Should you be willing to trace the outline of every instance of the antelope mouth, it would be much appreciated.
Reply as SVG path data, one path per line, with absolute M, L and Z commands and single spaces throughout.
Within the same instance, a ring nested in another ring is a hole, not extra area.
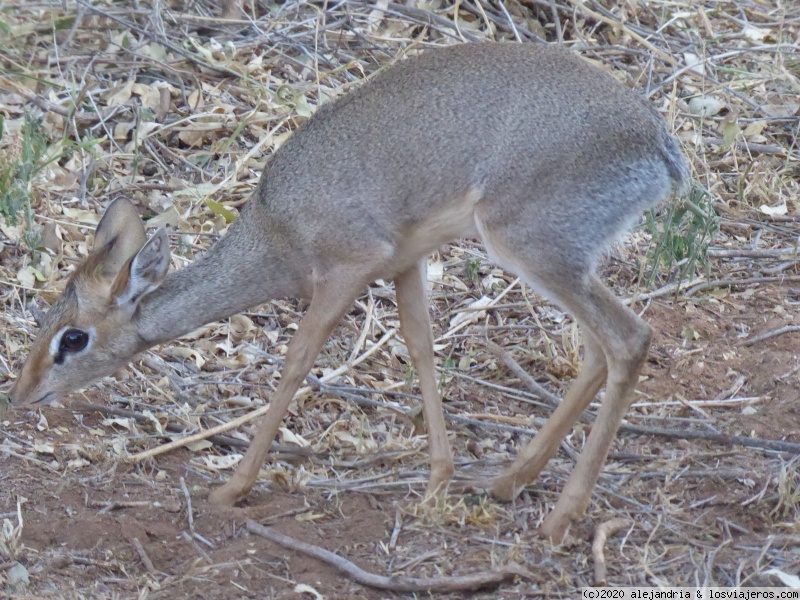
M 27 400 L 19 401 L 14 399 L 13 395 L 9 395 L 4 399 L 0 396 L 0 414 L 4 413 L 8 408 L 19 409 L 23 409 L 48 404 L 54 401 L 58 398 L 58 394 L 55 392 L 49 392 L 34 401 Z

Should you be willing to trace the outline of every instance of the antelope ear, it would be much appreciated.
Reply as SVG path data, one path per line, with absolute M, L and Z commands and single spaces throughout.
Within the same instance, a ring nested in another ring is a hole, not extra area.
M 101 255 L 101 259 L 98 265 L 102 276 L 113 278 L 119 274 L 123 268 L 143 247 L 147 241 L 144 224 L 133 204 L 125 198 L 119 198 L 110 204 L 106 210 L 96 229 L 94 242 L 93 253 Z
M 111 297 L 113 302 L 120 306 L 126 305 L 133 311 L 141 299 L 159 286 L 166 276 L 170 262 L 169 242 L 166 230 L 161 228 L 147 241 L 123 269 L 119 272 L 112 288 Z

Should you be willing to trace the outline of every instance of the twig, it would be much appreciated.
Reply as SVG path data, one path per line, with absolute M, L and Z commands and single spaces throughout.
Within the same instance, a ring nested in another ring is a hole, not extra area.
M 798 257 L 798 250 L 770 249 L 751 249 L 743 248 L 739 249 L 717 248 L 711 248 L 707 249 L 707 256 L 717 258 L 769 258 L 790 260 Z
M 656 47 L 639 34 L 633 31 L 625 24 L 597 12 L 587 7 L 582 0 L 567 0 L 567 2 L 593 19 L 607 24 L 613 27 L 621 29 L 669 65 L 674 66 L 678 66 L 678 61 L 668 54 Z
M 394 552 L 398 539 L 398 538 L 403 526 L 402 515 L 399 508 L 396 512 L 394 525 L 387 548 L 390 552 Z
M 45 462 L 28 455 L 25 455 L 17 452 L 6 445 L 0 445 L 0 453 L 16 457 L 24 461 L 28 461 L 37 464 L 54 473 L 59 473 L 58 469 Z
M 504 14 L 515 37 L 516 41 L 521 43 L 522 41 L 516 26 L 503 1 L 501 0 L 498 3 L 501 9 Z
M 237 79 L 243 79 L 252 82 L 252 79 L 246 74 L 238 72 L 223 65 L 208 62 L 176 45 L 170 42 L 165 36 L 152 33 L 149 29 L 139 27 L 137 23 L 126 20 L 104 11 L 84 0 L 77 0 L 78 5 L 83 7 L 87 10 L 119 24 L 148 38 L 150 41 L 158 43 L 171 51 L 187 59 L 196 65 L 205 68 L 215 71 L 220 74 L 231 76 Z
M 285 548 L 297 551 L 327 563 L 349 578 L 362 585 L 402 593 L 426 592 L 433 593 L 450 593 L 470 591 L 497 586 L 516 577 L 531 579 L 531 574 L 520 566 L 512 563 L 495 571 L 487 571 L 458 576 L 444 576 L 429 578 L 418 578 L 402 576 L 383 576 L 365 571 L 352 562 L 334 553 L 315 545 L 300 541 L 263 526 L 252 520 L 247 520 L 246 527 L 248 531 L 265 538 Z
M 90 410 L 134 419 L 138 422 L 147 423 L 152 421 L 147 417 L 129 410 L 86 403 L 75 403 L 71 409 L 81 411 Z M 214 434 L 220 428 L 214 428 L 193 435 L 219 445 L 224 445 L 237 448 L 245 448 L 249 447 L 249 442 L 235 438 Z M 301 448 L 293 445 L 273 443 L 270 451 L 274 453 L 294 454 L 306 457 L 312 457 L 315 453 L 307 448 Z M 182 434 L 186 431 L 179 426 L 171 424 L 166 424 L 165 429 L 170 432 Z M 181 442 L 173 447 L 183 446 L 197 440 L 191 436 L 176 441 Z M 255 418 L 260 415 L 253 416 L 253 413 L 249 413 L 239 418 L 243 419 L 247 417 Z M 163 453 L 156 451 L 152 456 Z M 136 455 L 132 455 L 125 460 L 129 460 Z M 171 447 L 163 452 L 165 452 L 175 448 Z M 142 459 L 130 461 L 137 462 Z
M 607 539 L 619 531 L 632 525 L 632 521 L 626 518 L 615 518 L 599 525 L 596 530 L 594 540 L 592 546 L 592 552 L 594 563 L 594 577 L 596 586 L 605 586 L 607 582 L 607 567 L 604 554 L 604 549 Z
M 150 575 L 154 577 L 159 577 L 159 572 L 155 568 L 152 562 L 138 538 L 133 538 L 132 543 L 143 564 Z
M 685 296 L 689 297 L 700 291 L 721 287 L 748 285 L 762 283 L 800 281 L 800 276 L 795 276 L 787 275 L 783 276 L 757 277 L 742 279 L 732 279 L 734 278 L 716 280 L 700 284 L 686 291 Z
M 658 289 L 651 292 L 637 293 L 630 297 L 621 300 L 624 305 L 629 305 L 635 301 L 639 301 L 648 300 L 668 295 L 668 294 L 682 290 L 700 283 L 704 280 L 704 277 L 698 277 L 688 281 L 680 281 L 668 284 Z
M 206 551 L 198 544 L 196 540 L 185 531 L 182 531 L 181 534 L 183 538 L 194 546 L 196 550 L 208 564 L 213 564 L 213 561 Z
M 205 440 L 217 434 L 225 432 L 239 427 L 262 416 L 267 412 L 269 405 L 266 405 L 242 416 L 207 430 L 183 437 L 166 444 L 138 453 L 130 455 L 125 458 L 126 462 L 134 463 L 166 453 L 178 448 L 183 447 L 194 442 Z
M 426 21 L 429 26 L 436 25 L 456 32 L 455 39 L 459 36 L 464 40 L 471 42 L 478 42 L 482 40 L 479 37 L 467 32 L 460 31 L 455 23 L 430 11 L 406 5 L 396 2 L 389 2 L 385 9 L 379 3 L 374 4 L 365 2 L 352 1 L 347 3 L 354 7 L 365 7 L 383 12 L 387 14 L 395 14 L 418 20 L 424 24 Z
M 533 379 L 517 362 L 510 354 L 498 345 L 493 342 L 486 340 L 484 344 L 488 350 L 500 360 L 529 390 L 554 407 L 558 406 L 560 402 L 559 397 L 549 391 Z
M 182 475 L 180 478 L 180 483 L 183 493 L 185 497 L 187 510 L 187 518 L 190 531 L 194 534 L 195 532 L 194 528 L 193 513 L 191 498 L 188 488 L 185 481 L 185 479 Z
M 139 413 L 120 408 L 79 402 L 71 405 L 70 408 L 76 411 L 91 411 L 133 419 L 140 423 L 152 423 L 151 419 Z M 242 440 L 228 436 L 214 435 L 208 438 L 208 441 L 218 445 L 223 445 L 236 448 L 246 448 L 250 445 L 246 440 Z M 182 434 L 186 431 L 178 425 L 172 424 L 167 424 L 164 428 L 169 432 Z M 292 452 L 296 449 L 302 451 L 306 449 L 300 449 L 293 446 L 289 446 L 279 451 L 288 453 Z
M 168 503 L 151 501 L 131 501 L 119 500 L 121 501 L 111 500 L 104 501 L 98 500 L 88 500 L 87 507 L 100 509 L 100 513 L 104 514 L 114 510 L 133 508 L 140 508 L 144 507 L 149 508 L 156 507 L 160 507 L 169 512 L 176 512 L 181 509 L 179 504 L 173 504 L 170 500 Z
M 795 443 L 740 436 L 732 436 L 724 434 L 706 431 L 660 428 L 623 424 L 619 429 L 624 432 L 639 435 L 650 435 L 680 439 L 700 439 L 728 445 L 734 445 L 796 454 L 800 454 L 800 443 Z
M 749 153 L 775 155 L 785 156 L 789 154 L 790 150 L 782 146 L 771 144 L 756 143 L 747 141 L 738 141 L 733 144 L 737 150 Z M 723 138 L 704 138 L 703 141 L 709 144 L 721 147 L 728 145 Z
M 382 408 L 390 410 L 399 414 L 406 418 L 410 419 L 409 411 L 384 402 L 373 400 L 357 393 L 348 392 L 340 389 L 336 386 L 332 386 L 321 384 L 312 374 L 307 377 L 323 391 L 331 393 L 351 401 L 359 406 L 374 408 Z M 513 432 L 531 436 L 536 434 L 535 430 L 514 425 L 493 422 L 489 422 L 470 418 L 454 414 L 445 409 L 444 414 L 446 420 L 453 422 L 476 426 L 488 429 L 493 429 Z
M 626 424 L 622 424 L 618 431 L 638 435 L 649 435 L 679 439 L 702 439 L 722 444 L 733 445 L 783 452 L 800 454 L 800 444 L 795 443 L 741 436 L 735 436 L 705 431 L 671 428 L 660 428 Z M 537 434 L 536 430 L 518 426 L 472 419 L 455 414 L 445 410 L 445 420 L 490 429 L 510 431 L 524 435 L 533 436 Z M 367 398 L 355 393 L 344 392 L 337 390 L 335 386 L 319 386 L 324 390 L 348 399 L 361 406 L 398 409 L 388 404 Z M 590 423 L 597 417 L 594 413 L 585 411 L 581 417 L 581 422 Z M 533 419 L 535 423 L 545 422 L 547 419 Z
M 477 311 L 473 317 L 465 320 L 452 327 L 444 334 L 438 337 L 433 342 L 438 343 L 449 338 L 462 329 L 476 322 L 480 317 L 479 313 L 483 311 Z M 495 305 L 499 304 L 502 299 L 520 283 L 521 278 L 517 277 L 499 294 L 494 298 L 490 300 L 486 306 L 482 307 L 485 312 L 493 309 Z
M 108 117 L 115 108 L 103 114 L 97 113 L 91 113 L 67 108 L 51 102 L 41 97 L 35 93 L 21 86 L 14 85 L 14 91 L 43 110 L 48 112 L 52 112 L 66 118 L 73 117 L 78 124 L 85 125 L 93 124 Z
M 740 345 L 743 346 L 750 346 L 773 337 L 792 332 L 800 331 L 800 326 L 790 325 L 791 326 L 786 326 L 761 334 L 743 341 Z
M 555 28 L 558 45 L 563 45 L 564 41 L 563 36 L 563 32 L 561 23 L 557 8 L 555 5 L 554 0 L 549 0 L 550 9 L 553 22 Z

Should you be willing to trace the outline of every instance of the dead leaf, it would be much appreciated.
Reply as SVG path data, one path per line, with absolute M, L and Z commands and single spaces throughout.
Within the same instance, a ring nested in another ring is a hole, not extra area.
M 35 268 L 29 265 L 18 271 L 16 277 L 20 284 L 27 288 L 31 289 L 35 287 L 36 281 L 46 281 L 46 278 Z
M 99 223 L 100 217 L 97 213 L 90 211 L 67 207 L 63 207 L 62 212 L 65 216 L 72 220 L 93 224 Z
M 198 351 L 187 347 L 180 347 L 174 347 L 169 349 L 170 353 L 182 358 L 193 359 L 198 369 L 202 368 L 206 361 L 200 354 Z
M 784 104 L 765 104 L 761 106 L 762 111 L 770 117 L 779 118 L 789 118 L 795 116 L 800 108 L 800 103 L 788 103 Z
M 54 454 L 54 447 L 52 444 L 44 443 L 36 443 L 32 446 L 35 452 L 41 454 Z
M 210 455 L 206 455 L 202 457 L 204 467 L 210 470 L 226 470 L 235 467 L 244 456 L 241 454 L 229 454 L 224 456 Z
M 710 97 L 696 97 L 689 100 L 688 105 L 690 112 L 693 114 L 706 117 L 710 117 L 716 115 L 725 107 L 724 103 L 717 99 L 709 96 Z
M 750 123 L 745 129 L 743 133 L 745 138 L 749 138 L 753 136 L 760 135 L 764 130 L 767 127 L 768 123 L 766 120 L 758 120 Z
M 282 443 L 289 444 L 294 444 L 301 447 L 307 447 L 311 444 L 301 436 L 293 432 L 284 426 L 279 429 Z
M 492 300 L 486 296 L 482 296 L 481 298 L 470 303 L 467 308 L 474 310 L 459 312 L 450 320 L 450 330 L 465 322 L 470 322 L 482 317 L 483 311 L 473 309 L 482 308 L 488 306 Z
M 187 448 L 193 452 L 199 452 L 206 449 L 213 447 L 213 443 L 207 440 L 199 440 L 186 444 Z
M 739 126 L 735 120 L 730 120 L 726 118 L 723 122 L 721 129 L 722 131 L 724 144 L 726 147 L 731 145 L 735 141 L 736 137 L 741 130 Z
M 696 72 L 701 74 L 705 74 L 705 64 L 703 60 L 695 54 L 688 52 L 684 52 L 683 54 L 686 67 L 691 69 Z
M 201 90 L 197 89 L 190 93 L 187 99 L 187 103 L 189 108 L 193 110 L 197 110 L 201 105 L 203 99 Z
M 123 85 L 112 88 L 101 95 L 101 99 L 105 101 L 108 106 L 120 106 L 125 104 L 130 100 L 132 93 L 132 89 L 135 83 L 135 79 L 131 79 Z
M 790 574 L 780 570 L 776 568 L 772 568 L 765 571 L 764 572 L 765 575 L 773 575 L 777 577 L 781 582 L 785 586 L 793 588 L 800 588 L 800 578 L 796 575 Z
M 138 95 L 140 98 L 142 105 L 150 109 L 154 112 L 157 112 L 161 103 L 161 95 L 159 89 L 155 87 L 137 83 L 132 86 L 132 93 Z
M 759 209 L 763 213 L 772 216 L 781 216 L 787 214 L 788 210 L 785 200 L 780 205 L 774 206 L 761 205 Z

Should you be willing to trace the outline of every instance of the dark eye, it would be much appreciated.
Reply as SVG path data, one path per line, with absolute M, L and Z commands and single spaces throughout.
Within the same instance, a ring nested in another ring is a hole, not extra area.
M 60 351 L 77 352 L 82 350 L 88 345 L 89 337 L 87 333 L 83 331 L 75 329 L 70 329 L 63 333 L 60 342 Z

